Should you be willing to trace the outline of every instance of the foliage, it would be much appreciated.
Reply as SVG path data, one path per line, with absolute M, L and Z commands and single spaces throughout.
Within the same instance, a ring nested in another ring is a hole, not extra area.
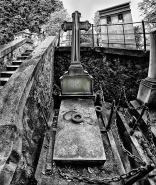
M 61 9 L 60 8 L 56 9 L 53 13 L 51 13 L 48 23 L 42 26 L 43 30 L 45 31 L 46 35 L 56 35 L 56 33 L 58 33 L 61 27 L 61 24 L 65 21 L 71 21 L 71 17 L 68 13 L 66 9 L 62 8 Z
M 3 44 L 7 43 L 13 39 L 13 35 L 18 32 L 23 30 L 28 29 L 31 31 L 40 31 L 40 29 L 36 29 L 47 22 L 50 15 L 53 12 L 57 9 L 59 9 L 63 8 L 63 3 L 59 0 L 9 0 L 0 0 L 0 45 Z
M 138 3 L 138 7 L 142 14 L 143 17 L 144 15 L 144 20 L 148 21 L 149 22 L 156 22 L 156 1 L 154 0 L 143 0 L 143 1 Z M 154 26 L 154 24 L 151 24 L 151 26 Z
M 103 90 L 104 96 L 106 101 L 111 102 L 115 99 L 117 103 L 118 99 L 119 101 L 121 87 L 124 85 L 126 90 L 126 94 L 129 101 L 132 100 L 136 99 L 140 81 L 145 78 L 146 78 L 148 70 L 148 60 L 145 56 L 144 58 L 124 56 L 108 54 L 103 53 L 91 52 L 83 52 L 81 56 L 81 62 L 85 71 L 86 69 L 89 73 L 89 74 L 93 76 L 94 82 L 94 92 L 96 92 L 101 89 L 100 88 L 100 84 L 101 85 Z M 64 74 L 64 72 L 68 70 L 71 61 L 70 52 L 71 51 L 67 52 L 57 52 L 55 57 L 55 73 L 54 80 L 56 85 L 60 86 L 60 82 L 59 78 Z
M 87 43 L 91 43 L 92 41 L 92 32 L 91 28 L 87 31 L 81 30 L 80 37 L 80 43 L 85 43 L 83 42 Z
M 134 33 L 135 37 L 136 47 L 137 49 L 141 49 L 142 47 L 142 34 L 141 36 L 142 31 L 141 27 L 138 25 L 136 26 L 134 26 Z
M 94 20 L 95 30 L 97 33 L 97 34 L 101 33 L 101 26 L 97 26 L 100 25 L 100 19 L 99 12 L 97 11 L 94 16 Z

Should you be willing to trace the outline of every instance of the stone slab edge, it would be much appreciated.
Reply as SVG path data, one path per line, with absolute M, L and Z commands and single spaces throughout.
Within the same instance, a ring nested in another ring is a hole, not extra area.
M 0 47 L 0 58 L 4 57 L 5 56 L 16 49 L 22 45 L 27 42 L 31 43 L 32 41 L 31 42 L 30 41 L 30 39 L 21 38 L 23 39 L 18 39 L 11 42 L 7 44 Z
M 128 56 L 141 57 L 148 57 L 149 59 L 149 55 L 150 51 L 149 50 L 145 52 L 144 50 L 140 50 L 128 49 L 113 48 L 99 47 L 93 47 L 95 48 L 89 47 L 82 47 L 80 48 L 81 52 L 89 52 L 87 51 L 101 52 L 109 54 L 118 55 Z M 56 48 L 56 51 L 64 52 L 67 51 L 65 52 L 71 51 L 71 47 L 67 47 L 69 46 L 65 47 L 60 47 Z
M 28 84 L 34 80 L 33 77 L 34 74 L 37 69 L 37 67 L 38 63 L 42 60 L 42 56 L 43 56 L 47 49 L 48 48 L 52 45 L 56 46 L 55 45 L 56 38 L 54 37 L 49 37 L 44 41 L 33 51 L 31 59 L 25 61 L 10 78 L 7 83 L 2 90 L 0 94 L 0 125 L 9 125 L 14 123 L 12 122 L 16 121 L 11 119 L 12 118 L 18 116 L 18 112 L 14 111 L 17 110 L 19 110 L 18 106 L 20 102 L 23 95 L 25 89 L 27 85 Z M 20 129 L 21 129 L 19 125 L 16 124 L 16 126 Z M 8 106 L 9 102 L 11 104 Z M 12 92 L 9 91 L 13 90 L 12 91 Z M 16 115 L 13 114 L 16 113 Z
M 19 155 L 21 154 L 22 150 L 22 131 L 23 129 L 22 124 L 22 120 L 23 110 L 28 96 L 34 80 L 34 75 L 38 65 L 42 60 L 42 58 L 46 52 L 49 47 L 55 47 L 57 39 L 57 37 L 49 37 L 44 41 L 36 48 L 32 54 L 32 58 L 28 60 L 25 61 L 11 77 L 0 93 L 0 126 L 15 125 L 17 129 L 17 132 L 15 133 L 18 137 L 19 138 L 16 137 L 12 147 L 11 147 L 5 162 L 5 164 L 8 158 L 9 158 L 9 154 L 13 148 L 16 150 Z M 8 164 L 3 166 L 3 168 L 7 169 L 12 171 L 12 175 L 8 176 L 3 170 L 3 175 L 7 181 L 4 185 L 9 185 L 12 179 L 12 178 L 17 166 L 18 165 L 14 163 L 10 163 Z

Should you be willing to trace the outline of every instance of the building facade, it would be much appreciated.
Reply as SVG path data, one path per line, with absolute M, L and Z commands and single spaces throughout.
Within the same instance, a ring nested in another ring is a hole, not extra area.
M 129 2 L 122 4 L 105 9 L 101 10 L 99 10 L 100 21 L 101 29 L 101 46 L 106 47 L 114 47 L 127 48 L 136 49 L 135 37 L 134 32 L 133 22 L 131 12 L 130 6 L 130 2 Z

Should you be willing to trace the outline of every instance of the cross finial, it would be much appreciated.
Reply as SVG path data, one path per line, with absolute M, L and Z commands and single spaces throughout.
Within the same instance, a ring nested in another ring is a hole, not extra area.
M 69 68 L 69 73 L 72 74 L 76 74 L 83 73 L 83 69 L 80 60 L 80 30 L 84 30 L 88 31 L 91 26 L 92 25 L 88 22 L 90 21 L 80 22 L 80 20 L 81 14 L 77 11 L 75 11 L 72 15 L 73 22 L 64 22 L 63 26 L 62 24 L 62 28 L 64 31 L 71 30 L 72 30 L 72 45 L 71 60 L 71 64 Z

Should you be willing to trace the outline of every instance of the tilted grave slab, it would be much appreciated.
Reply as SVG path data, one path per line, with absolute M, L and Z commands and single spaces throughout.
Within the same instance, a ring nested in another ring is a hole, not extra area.
M 56 136 L 55 142 L 53 159 L 55 162 L 66 163 L 71 163 L 76 162 L 84 164 L 85 163 L 94 164 L 103 164 L 106 160 L 103 144 L 99 127 L 94 105 L 94 101 L 91 99 L 65 99 L 67 100 L 62 100 L 61 105 L 58 121 Z M 76 116 L 78 116 L 81 115 L 80 117 L 82 118 L 79 123 L 75 122 Z M 74 117 L 75 115 L 75 119 L 73 119 Z

